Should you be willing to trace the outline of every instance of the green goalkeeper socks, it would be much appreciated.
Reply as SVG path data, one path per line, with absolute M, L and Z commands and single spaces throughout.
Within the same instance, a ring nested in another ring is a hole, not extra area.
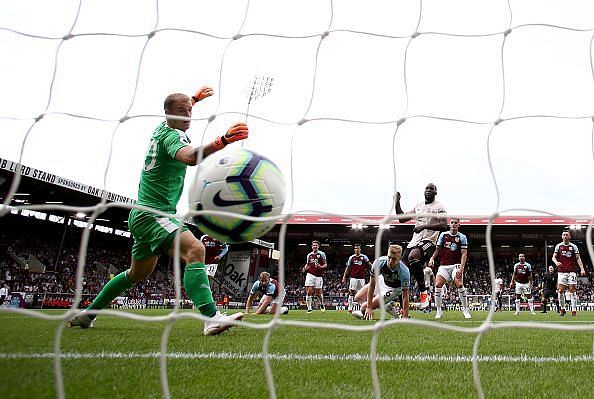
M 211 317 L 216 314 L 216 308 L 210 288 L 210 283 L 205 271 L 205 264 L 202 262 L 195 263 L 186 265 L 184 275 L 184 287 L 188 296 L 204 316 Z
M 97 296 L 91 304 L 87 309 L 92 310 L 97 310 L 102 309 L 106 307 L 118 296 L 127 289 L 131 288 L 134 284 L 129 280 L 127 275 L 127 271 L 124 271 L 116 276 L 112 279 L 105 285 Z

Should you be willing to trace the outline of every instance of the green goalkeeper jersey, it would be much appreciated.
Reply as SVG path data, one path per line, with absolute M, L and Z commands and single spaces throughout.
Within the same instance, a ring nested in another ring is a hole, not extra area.
M 155 130 L 151 138 L 151 142 L 146 157 L 139 184 L 137 204 L 146 206 L 169 213 L 176 213 L 176 207 L 182 193 L 187 166 L 186 164 L 175 159 L 175 155 L 180 148 L 190 144 L 190 140 L 185 132 L 171 128 L 164 121 Z

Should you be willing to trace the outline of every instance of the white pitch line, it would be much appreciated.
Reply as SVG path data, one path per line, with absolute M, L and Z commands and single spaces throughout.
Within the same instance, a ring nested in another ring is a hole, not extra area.
M 479 362 L 533 363 L 569 363 L 594 362 L 594 355 L 589 354 L 585 355 L 536 357 L 525 355 L 519 356 L 497 355 L 482 355 L 478 357 Z M 377 357 L 377 361 L 384 362 L 398 361 L 407 362 L 434 362 L 457 363 L 470 363 L 473 357 L 465 355 L 419 355 L 381 355 Z M 268 354 L 269 359 L 273 360 L 294 361 L 370 361 L 370 356 L 365 354 L 308 355 L 295 354 Z M 158 352 L 139 353 L 131 352 L 99 352 L 97 353 L 63 353 L 59 356 L 63 359 L 83 360 L 83 359 L 157 359 L 162 355 Z M 168 359 L 206 359 L 229 360 L 260 360 L 264 357 L 262 353 L 239 353 L 221 352 L 199 353 L 172 352 L 167 354 Z M 23 359 L 55 359 L 55 353 L 0 353 L 0 360 Z

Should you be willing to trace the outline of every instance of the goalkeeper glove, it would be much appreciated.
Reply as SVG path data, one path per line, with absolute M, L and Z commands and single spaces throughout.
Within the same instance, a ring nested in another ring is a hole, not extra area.
M 248 138 L 249 132 L 247 124 L 241 122 L 235 124 L 229 128 L 227 132 L 222 136 L 215 139 L 214 144 L 215 149 L 219 150 L 223 148 L 227 145 L 236 141 L 243 140 Z
M 192 102 L 192 106 L 193 106 L 198 102 L 204 99 L 213 95 L 214 93 L 213 89 L 207 86 L 205 86 L 196 91 L 196 92 L 191 98 Z

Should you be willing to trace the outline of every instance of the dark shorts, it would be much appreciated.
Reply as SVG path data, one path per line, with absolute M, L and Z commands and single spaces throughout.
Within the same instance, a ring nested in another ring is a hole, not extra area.
M 421 263 L 428 261 L 434 253 L 436 249 L 436 245 L 431 241 L 421 241 L 419 244 L 413 247 L 408 247 L 406 248 L 402 257 L 403 261 L 408 265 L 408 259 L 410 252 L 416 248 L 420 249 L 422 253 L 421 259 Z
M 552 290 L 544 290 L 542 295 L 543 295 L 544 298 L 547 298 L 556 297 L 557 295 L 556 291 Z

